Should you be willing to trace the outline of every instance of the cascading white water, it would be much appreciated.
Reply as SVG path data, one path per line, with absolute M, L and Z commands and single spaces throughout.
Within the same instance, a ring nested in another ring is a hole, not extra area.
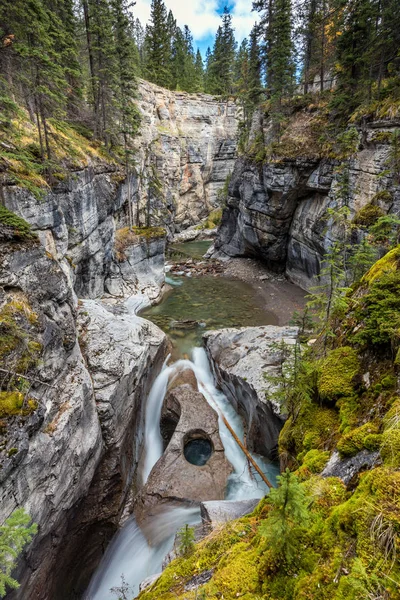
M 160 419 L 162 406 L 168 383 L 171 377 L 180 371 L 193 365 L 187 360 L 180 360 L 170 366 L 167 366 L 169 356 L 166 360 L 160 373 L 153 384 L 147 401 L 145 419 L 144 450 L 144 456 L 142 472 L 143 485 L 147 480 L 149 475 L 153 467 L 162 455 L 163 451 L 163 442 L 160 430 Z
M 122 578 L 129 585 L 128 597 L 136 597 L 139 591 L 139 584 L 145 579 L 153 574 L 161 572 L 163 559 L 172 547 L 176 531 L 186 524 L 194 524 L 200 522 L 200 512 L 198 507 L 185 508 L 181 507 L 173 507 L 155 517 L 151 516 L 146 526 L 146 538 L 132 516 L 114 537 L 95 574 L 85 595 L 85 600 L 115 600 L 122 596 L 116 592 L 111 592 L 112 588 L 118 588 L 122 582 Z M 152 540 L 151 545 L 147 538 Z
M 192 360 L 180 360 L 169 366 L 166 359 L 161 372 L 154 382 L 147 401 L 144 443 L 144 456 L 142 473 L 143 483 L 146 481 L 152 469 L 163 453 L 163 442 L 160 430 L 161 411 L 169 380 L 185 369 L 192 369 L 196 377 L 200 391 L 219 416 L 219 434 L 224 447 L 226 457 L 233 467 L 234 471 L 229 477 L 226 500 L 238 500 L 263 497 L 268 490 L 261 478 L 250 473 L 246 457 L 228 430 L 221 417 L 222 414 L 242 441 L 244 432 L 242 421 L 223 393 L 216 389 L 213 377 L 205 350 L 201 348 L 193 348 Z M 163 558 L 171 549 L 176 531 L 183 525 L 200 522 L 199 509 L 172 507 L 157 517 L 152 517 L 151 531 L 160 531 L 161 536 L 149 544 L 147 527 L 146 538 L 132 517 L 114 538 L 94 576 L 84 600 L 112 600 L 111 588 L 121 584 L 121 574 L 132 588 L 133 594 L 137 594 L 140 582 L 148 576 L 160 572 Z M 252 455 L 269 479 L 273 481 L 279 472 L 277 467 L 262 457 Z
M 226 500 L 240 500 L 254 498 L 261 498 L 268 492 L 268 488 L 259 476 L 250 472 L 247 459 L 245 455 L 236 442 L 220 416 L 223 415 L 242 442 L 244 438 L 244 433 L 242 420 L 224 394 L 215 387 L 214 380 L 206 353 L 203 348 L 194 348 L 192 367 L 199 385 L 199 389 L 212 407 L 219 414 L 219 434 L 224 447 L 226 457 L 233 467 L 234 473 L 229 477 Z M 278 468 L 262 457 L 257 455 L 251 455 L 270 480 L 274 481 L 279 472 Z

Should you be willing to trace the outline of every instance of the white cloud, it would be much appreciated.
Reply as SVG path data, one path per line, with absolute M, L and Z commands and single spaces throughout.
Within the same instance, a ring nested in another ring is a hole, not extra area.
M 220 16 L 217 12 L 218 4 L 217 0 L 164 0 L 168 10 L 171 9 L 176 19 L 179 26 L 182 27 L 187 24 L 191 30 L 195 41 L 199 41 L 211 35 L 214 36 L 221 21 Z M 251 0 L 236 0 L 235 5 L 232 11 L 234 28 L 236 37 L 239 42 L 248 35 L 256 19 L 256 14 L 251 12 Z M 149 21 L 151 0 L 137 0 L 133 10 L 135 16 L 139 18 L 143 25 Z

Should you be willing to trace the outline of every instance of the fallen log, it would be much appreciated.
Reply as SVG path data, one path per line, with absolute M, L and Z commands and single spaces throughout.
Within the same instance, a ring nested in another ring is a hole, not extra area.
M 239 446 L 246 456 L 246 457 L 251 464 L 260 476 L 266 485 L 271 489 L 273 487 L 271 483 L 262 471 L 236 434 L 223 414 L 221 412 L 221 416 L 224 423 Z

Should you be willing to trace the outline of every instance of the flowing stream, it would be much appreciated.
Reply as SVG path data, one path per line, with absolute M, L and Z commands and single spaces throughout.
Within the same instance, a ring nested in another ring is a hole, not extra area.
M 157 307 L 148 308 L 140 315 L 151 319 L 170 333 L 170 323 L 178 317 L 182 318 L 182 300 L 184 304 L 184 318 L 192 318 L 194 309 L 198 324 L 195 335 L 190 331 L 175 340 L 176 356 L 186 356 L 169 365 L 167 359 L 149 394 L 146 407 L 144 441 L 144 457 L 142 461 L 142 479 L 145 483 L 152 469 L 163 453 L 163 442 L 160 429 L 160 417 L 169 379 L 186 368 L 192 369 L 197 380 L 199 390 L 219 416 L 219 434 L 225 450 L 225 455 L 234 469 L 228 480 L 226 500 L 239 500 L 263 497 L 268 490 L 260 476 L 249 472 L 248 461 L 224 423 L 222 416 L 228 421 L 238 437 L 243 441 L 243 423 L 224 394 L 215 387 L 214 380 L 205 350 L 198 345 L 203 321 L 217 320 L 217 327 L 230 326 L 232 320 L 238 325 L 259 325 L 274 322 L 274 315 L 260 311 L 260 306 L 252 307 L 250 291 L 246 287 L 243 299 L 236 288 L 232 298 L 233 289 L 230 281 L 221 283 L 221 278 L 211 283 L 205 278 L 199 278 L 193 287 L 189 280 L 172 280 L 174 287 L 172 294 Z M 84 600 L 110 600 L 118 598 L 118 588 L 126 586 L 127 597 L 132 598 L 138 594 L 140 581 L 161 571 L 163 559 L 172 547 L 176 531 L 186 524 L 200 523 L 200 512 L 197 506 L 179 507 L 171 506 L 149 519 L 140 529 L 132 516 L 114 537 L 93 577 Z M 263 457 L 253 454 L 254 459 L 270 481 L 274 482 L 279 472 L 278 467 Z M 211 304 L 207 300 L 207 292 L 219 291 Z M 206 289 L 206 300 L 199 298 L 201 283 Z M 216 309 L 221 293 L 225 307 Z M 182 288 L 189 288 L 188 292 L 182 293 Z M 192 293 L 192 303 L 188 302 Z

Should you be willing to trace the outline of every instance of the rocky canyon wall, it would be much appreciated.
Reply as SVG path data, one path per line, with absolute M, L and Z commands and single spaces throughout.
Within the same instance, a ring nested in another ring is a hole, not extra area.
M 140 134 L 136 140 L 135 168 L 130 179 L 130 188 L 133 196 L 134 218 L 137 225 L 165 227 L 169 235 L 198 223 L 219 205 L 218 192 L 233 169 L 236 156 L 236 137 L 240 111 L 234 102 L 221 100 L 208 95 L 169 91 L 144 81 L 140 81 L 137 103 L 142 116 Z M 115 257 L 116 231 L 128 225 L 127 186 L 123 171 L 115 162 L 91 157 L 87 162 L 87 167 L 68 172 L 63 181 L 45 191 L 39 199 L 26 188 L 9 184 L 3 187 L 3 201 L 6 207 L 24 218 L 38 235 L 47 252 L 56 258 L 80 298 L 96 298 L 106 294 L 121 295 L 123 273 Z M 129 280 L 131 294 L 136 290 Z M 163 253 L 160 245 L 157 252 Z
M 252 256 L 261 258 L 274 271 L 285 272 L 292 281 L 307 290 L 316 284 L 324 255 L 332 241 L 340 238 L 340 227 L 334 217 L 328 215 L 328 209 L 336 210 L 346 204 L 349 210 L 349 222 L 353 221 L 360 210 L 370 204 L 380 207 L 382 214 L 392 213 L 400 215 L 400 188 L 389 168 L 391 148 L 389 140 L 399 123 L 387 121 L 369 123 L 359 130 L 359 142 L 357 151 L 347 160 L 309 158 L 304 151 L 295 158 L 268 160 L 257 163 L 245 157 L 241 157 L 236 161 L 229 189 L 229 195 L 215 244 L 216 256 Z M 263 134 L 264 144 L 268 139 L 268 123 L 263 123 Z M 345 199 L 343 195 L 344 176 L 346 188 Z
M 223 186 L 228 175 L 232 172 L 236 156 L 236 146 L 238 126 L 241 115 L 241 108 L 231 100 L 225 100 L 205 94 L 191 94 L 184 92 L 173 92 L 141 80 L 138 91 L 138 106 L 142 115 L 140 134 L 137 140 L 138 153 L 136 161 L 136 171 L 138 179 L 137 194 L 140 200 L 141 214 L 145 214 L 148 204 L 149 186 L 155 177 L 154 168 L 161 192 L 150 191 L 150 207 L 152 218 L 156 224 L 165 223 L 171 232 L 181 231 L 189 226 L 197 224 L 219 205 L 218 192 Z

